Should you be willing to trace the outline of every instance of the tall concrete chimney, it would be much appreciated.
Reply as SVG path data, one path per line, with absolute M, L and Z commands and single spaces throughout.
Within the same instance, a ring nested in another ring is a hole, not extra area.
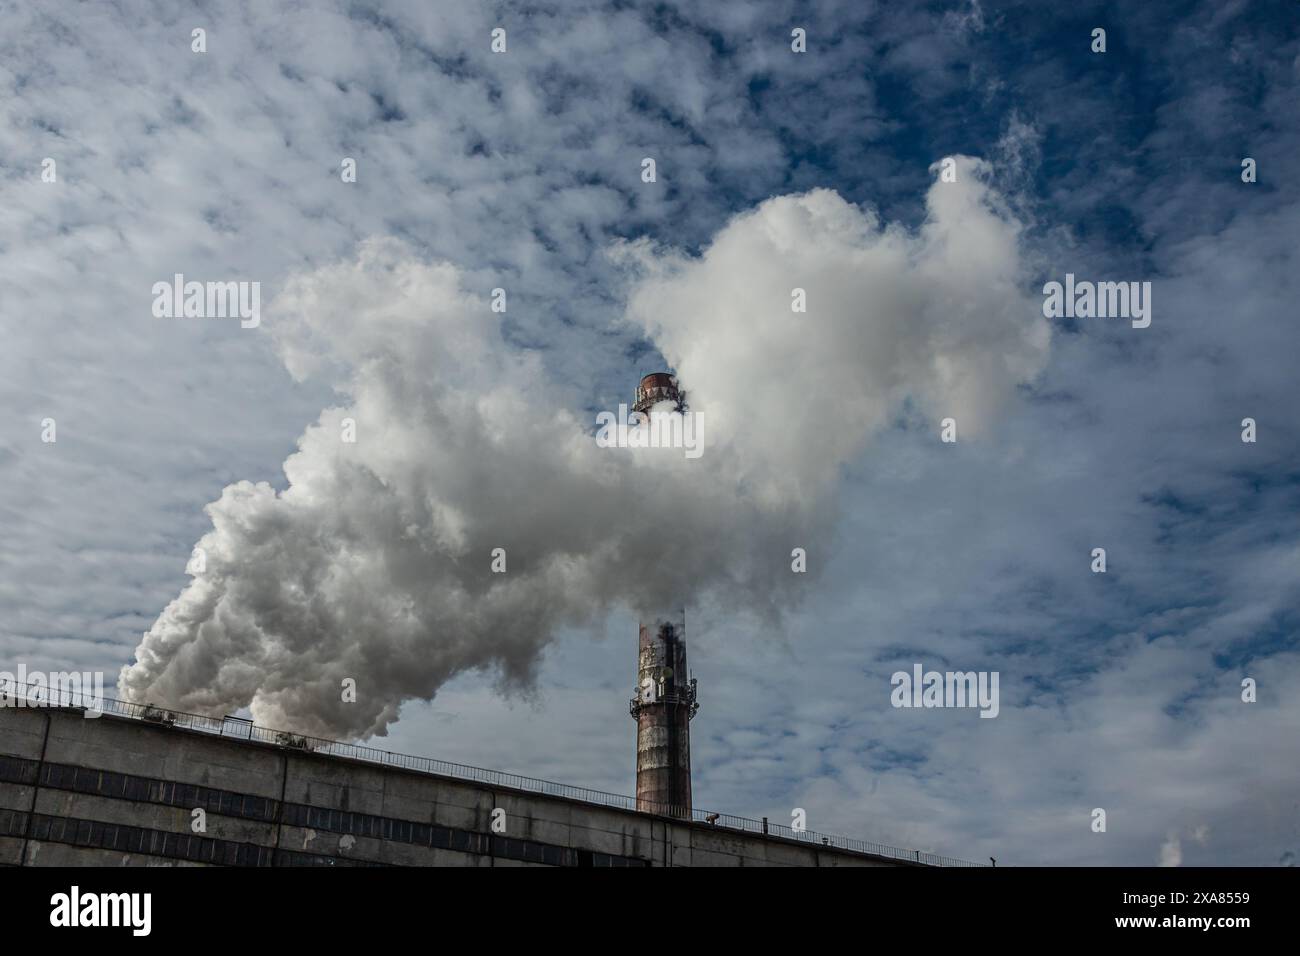
M 698 709 L 695 680 L 688 677 L 685 637 L 684 612 L 639 623 L 638 695 L 630 701 L 630 711 L 637 721 L 637 771 L 636 792 L 637 810 L 690 819 L 692 804 L 689 722 Z
M 689 722 L 698 710 L 695 681 L 689 677 L 686 652 L 684 610 L 676 609 L 639 623 L 638 683 L 629 710 L 637 722 L 637 773 L 636 796 L 638 810 L 689 819 L 692 810 Z M 674 410 L 684 410 L 684 400 L 675 378 L 667 373 L 654 373 L 641 378 L 633 409 L 644 414 L 657 404 L 671 402 Z

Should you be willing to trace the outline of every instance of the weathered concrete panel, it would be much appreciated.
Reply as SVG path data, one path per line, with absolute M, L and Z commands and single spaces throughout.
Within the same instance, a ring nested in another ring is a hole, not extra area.
M 574 803 L 570 822 L 571 845 L 575 848 L 623 856 L 650 858 L 653 846 L 652 832 L 659 822 L 647 816 L 627 811 Z
M 31 806 L 35 788 L 31 786 L 3 782 L 0 786 L 0 810 L 16 810 L 27 811 Z
M 35 812 L 53 816 L 68 817 L 180 833 L 197 832 L 192 830 L 191 808 L 176 807 L 125 800 L 41 787 L 37 799 Z M 208 812 L 206 816 L 206 832 L 195 834 L 205 837 L 266 846 L 274 845 L 274 824 L 224 816 Z
M 23 840 L 19 837 L 0 837 L 0 865 L 18 865 L 22 855 Z
M 159 727 L 145 722 L 106 716 L 91 720 L 67 711 L 54 711 L 45 760 L 208 786 L 278 799 L 283 761 L 279 751 L 230 738 Z
M 886 860 L 874 858 L 832 850 L 820 850 L 817 855 L 817 865 L 822 867 L 831 866 L 878 866 L 887 867 L 903 865 Z
M 814 848 L 795 845 L 777 841 L 759 842 L 758 846 L 762 859 L 769 865 L 792 866 L 816 866 L 816 852 Z
M 722 853 L 706 850 L 696 847 L 691 850 L 691 865 L 696 867 L 707 866 L 739 866 L 745 864 L 741 856 L 732 854 Z M 751 865 L 757 864 L 756 859 Z
M 46 723 L 46 717 L 50 712 L 42 709 L 19 707 L 2 707 L 0 714 L 0 754 L 36 759 L 40 758 Z
M 34 866 L 77 867 L 107 867 L 128 866 L 151 867 L 201 867 L 210 865 L 191 861 L 165 859 L 148 855 L 101 849 L 79 847 L 63 844 L 32 840 L 29 845 L 27 865 Z
M 578 846 L 572 842 L 574 809 L 572 805 L 563 801 L 542 797 L 526 796 L 508 791 L 499 791 L 492 794 L 495 806 L 505 811 L 505 835 L 512 837 L 562 846 Z
M 740 856 L 757 852 L 759 846 L 763 842 L 761 836 L 730 832 L 714 828 L 692 828 L 690 839 L 693 852 L 707 852 Z
M 323 758 L 294 755 L 289 758 L 288 774 L 284 789 L 286 801 L 341 810 L 379 815 L 383 813 L 386 774 L 381 768 Z
M 403 771 L 387 771 L 385 775 L 382 807 L 378 812 L 382 815 L 400 819 L 433 823 L 458 829 L 466 829 L 487 832 L 491 811 L 496 804 L 489 789 L 474 784 Z
M 282 829 L 280 846 L 285 849 L 347 859 L 381 863 L 394 866 L 490 866 L 494 863 L 489 856 L 462 852 L 366 837 L 356 837 L 333 832 L 285 825 Z

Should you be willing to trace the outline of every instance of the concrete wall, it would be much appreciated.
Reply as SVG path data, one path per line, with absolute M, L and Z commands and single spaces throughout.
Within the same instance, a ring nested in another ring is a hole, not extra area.
M 153 778 L 263 797 L 289 805 L 295 804 L 452 828 L 460 840 L 474 840 L 479 853 L 208 812 L 206 837 L 321 856 L 343 863 L 362 861 L 392 865 L 486 866 L 542 864 L 509 857 L 490 837 L 493 808 L 506 811 L 506 838 L 571 851 L 585 851 L 657 866 L 845 866 L 899 865 L 897 861 L 792 841 L 425 774 L 110 716 L 87 720 L 77 711 L 2 707 L 0 711 L 0 755 Z M 0 780 L 0 809 L 189 834 L 191 809 Z M 0 864 L 55 865 L 191 865 L 186 860 L 72 845 L 51 840 L 28 840 L 25 861 L 21 836 L 0 836 Z

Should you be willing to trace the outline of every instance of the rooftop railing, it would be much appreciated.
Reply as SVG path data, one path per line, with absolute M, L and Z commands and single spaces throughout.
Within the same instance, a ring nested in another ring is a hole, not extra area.
M 564 799 L 633 812 L 648 812 L 685 821 L 689 814 L 683 806 L 649 805 L 632 797 L 426 757 L 401 754 L 362 745 L 261 727 L 246 719 L 231 716 L 216 718 L 90 694 L 70 688 L 28 684 L 0 684 L 0 707 L 67 708 L 101 712 L 163 726 L 264 743 L 283 748 L 353 760 Z M 978 867 L 986 865 L 929 853 L 807 830 L 798 830 L 783 824 L 692 808 L 688 817 L 693 822 L 741 832 L 774 836 L 789 840 L 929 866 Z

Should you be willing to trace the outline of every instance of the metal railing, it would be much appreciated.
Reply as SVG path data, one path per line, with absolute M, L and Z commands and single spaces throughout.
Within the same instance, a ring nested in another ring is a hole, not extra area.
M 90 710 L 164 726 L 264 743 L 269 745 L 457 779 L 490 786 L 567 799 L 631 812 L 648 812 L 685 821 L 687 808 L 639 802 L 633 797 L 430 758 L 390 752 L 371 747 L 261 727 L 245 719 L 230 717 L 217 718 L 88 694 L 65 688 L 0 683 L 0 707 L 51 707 Z M 774 836 L 798 842 L 930 866 L 959 867 L 980 867 L 984 864 L 808 830 L 796 830 L 786 825 L 694 808 L 688 814 L 693 822 L 741 832 Z

